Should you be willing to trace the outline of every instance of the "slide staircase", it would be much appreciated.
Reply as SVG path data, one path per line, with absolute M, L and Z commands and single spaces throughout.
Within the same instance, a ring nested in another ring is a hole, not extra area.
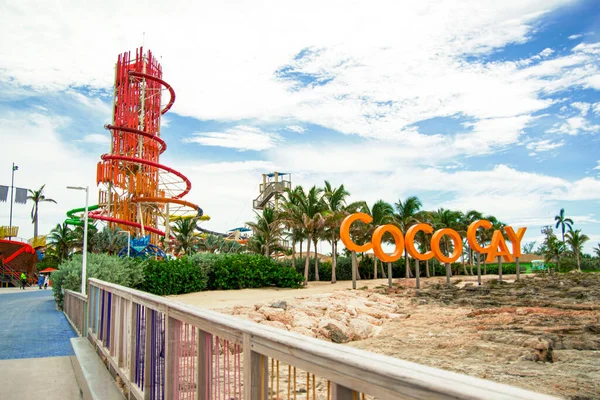
M 2 276 L 2 284 L 9 283 L 16 287 L 20 287 L 20 277 L 21 273 L 16 271 L 5 264 L 3 260 L 0 260 L 0 273 Z

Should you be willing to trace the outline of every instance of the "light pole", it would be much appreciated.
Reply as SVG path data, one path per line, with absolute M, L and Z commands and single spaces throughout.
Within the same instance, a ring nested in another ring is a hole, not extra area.
M 81 293 L 85 295 L 86 293 L 86 277 L 87 255 L 87 247 L 88 225 L 88 211 L 89 191 L 89 187 L 79 187 L 67 186 L 67 189 L 76 190 L 84 190 L 86 193 L 85 209 L 84 216 L 84 228 L 83 247 L 82 270 Z
M 13 199 L 14 183 L 14 179 L 15 171 L 18 170 L 18 166 L 16 166 L 13 161 L 12 167 L 12 171 L 11 190 L 10 209 L 9 230 L 8 235 L 9 233 L 9 240 L 13 239 L 12 238 L 12 226 L 13 206 Z
M 125 234 L 125 232 L 128 236 L 127 253 L 127 257 L 130 257 L 130 241 L 131 233 L 130 231 L 126 231 L 120 230 L 122 231 L 118 231 L 118 233 L 123 234 Z

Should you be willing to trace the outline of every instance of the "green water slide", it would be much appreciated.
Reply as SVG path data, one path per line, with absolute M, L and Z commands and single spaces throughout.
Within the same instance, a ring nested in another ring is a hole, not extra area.
M 82 213 L 86 212 L 85 211 L 85 207 L 82 208 L 79 208 L 73 209 L 67 212 L 68 219 L 65 220 L 65 223 L 69 225 L 83 226 L 84 222 L 83 218 L 73 214 Z M 99 205 L 91 205 L 93 206 L 88 206 L 88 212 L 97 210 L 99 207 Z

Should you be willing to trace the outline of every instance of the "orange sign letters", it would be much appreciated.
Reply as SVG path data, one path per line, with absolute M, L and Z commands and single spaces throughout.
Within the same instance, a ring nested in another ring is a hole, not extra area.
M 372 235 L 371 241 L 361 245 L 354 243 L 350 236 L 351 225 L 357 220 L 367 224 L 372 222 L 372 217 L 364 213 L 354 213 L 345 218 L 342 223 L 340 229 L 341 240 L 348 250 L 358 252 L 365 252 L 372 248 L 376 257 L 384 262 L 394 262 L 400 258 L 405 249 L 413 258 L 424 261 L 434 257 L 442 263 L 452 263 L 460 257 L 463 251 L 463 243 L 460 234 L 454 229 L 446 228 L 433 232 L 432 225 L 421 223 L 414 225 L 407 230 L 405 237 L 397 226 L 390 224 L 383 225 L 376 228 Z M 513 257 L 521 257 L 520 245 L 527 228 L 523 227 L 515 232 L 513 228 L 509 226 L 504 227 L 504 231 L 512 245 L 512 255 L 500 230 L 495 230 L 492 235 L 490 245 L 482 247 L 477 240 L 477 232 L 479 228 L 492 229 L 492 224 L 486 220 L 479 220 L 474 222 L 468 227 L 466 235 L 470 248 L 479 253 L 487 254 L 486 262 L 492 262 L 501 256 L 506 262 L 514 261 Z M 420 232 L 427 234 L 433 233 L 431 240 L 431 251 L 420 253 L 415 246 L 415 237 Z M 391 254 L 385 253 L 382 248 L 382 238 L 385 233 L 390 233 L 395 243 L 395 251 Z M 449 242 L 453 242 L 453 252 L 449 255 L 445 254 L 450 250 Z

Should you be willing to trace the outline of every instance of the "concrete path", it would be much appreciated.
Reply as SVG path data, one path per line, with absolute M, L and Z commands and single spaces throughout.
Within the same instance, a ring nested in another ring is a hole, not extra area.
M 74 354 L 69 338 L 77 337 L 63 313 L 57 310 L 51 289 L 41 290 L 36 287 L 0 296 L 0 360 L 9 359 L 50 357 L 55 356 L 70 356 Z
M 40 399 L 51 400 L 81 400 L 81 396 L 79 387 L 76 380 L 70 357 L 53 357 L 30 359 L 0 360 L 0 399 L 36 400 Z
M 0 289 L 0 327 L 0 399 L 20 399 L 75 400 L 81 399 L 80 390 L 76 380 L 71 361 L 71 356 L 75 355 L 69 339 L 77 336 L 61 311 L 57 311 L 52 290 L 42 290 L 35 287 L 24 290 L 16 289 Z

